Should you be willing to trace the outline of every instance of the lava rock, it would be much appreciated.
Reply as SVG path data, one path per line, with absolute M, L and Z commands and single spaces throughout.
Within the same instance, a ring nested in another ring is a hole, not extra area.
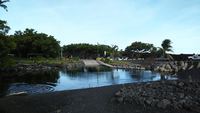
M 165 109 L 167 107 L 172 103 L 168 100 L 166 99 L 161 100 L 163 101 L 158 102 L 157 107 Z
M 157 107 L 160 108 L 165 109 L 169 107 L 171 107 L 175 109 L 182 109 L 182 108 L 186 109 L 191 108 L 195 106 L 200 106 L 200 91 L 199 86 L 200 88 L 200 82 L 196 81 L 191 81 L 193 82 L 185 81 L 174 80 L 170 81 L 164 81 L 166 82 L 161 81 L 148 83 L 138 84 L 135 85 L 130 87 L 131 86 L 121 88 L 120 91 L 119 91 L 115 93 L 115 97 L 119 103 L 136 103 L 145 106 Z

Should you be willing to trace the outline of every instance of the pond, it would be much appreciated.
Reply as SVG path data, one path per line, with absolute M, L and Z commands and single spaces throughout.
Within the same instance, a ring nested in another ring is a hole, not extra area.
M 78 71 L 69 72 L 65 70 L 55 71 L 49 72 L 33 73 L 29 73 L 22 76 L 6 78 L 0 78 L 0 93 L 2 97 L 11 93 L 23 92 L 27 92 L 28 94 L 47 93 L 45 92 L 59 91 L 66 90 L 79 89 L 97 87 L 113 85 L 117 84 L 132 83 L 144 82 L 153 81 L 157 81 L 163 79 L 168 80 L 177 79 L 177 77 L 173 75 L 169 76 L 170 75 L 164 75 L 162 76 L 158 73 L 146 70 L 136 70 L 114 69 L 108 69 L 102 68 L 104 69 L 97 67 L 99 68 L 86 68 L 82 70 Z

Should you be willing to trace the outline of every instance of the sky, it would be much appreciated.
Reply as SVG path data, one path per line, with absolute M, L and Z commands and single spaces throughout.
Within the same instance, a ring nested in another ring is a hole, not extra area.
M 12 34 L 18 30 L 23 30 L 27 28 L 32 28 L 39 32 L 48 33 L 46 34 L 52 35 L 59 41 L 61 45 L 65 45 L 73 43 L 84 43 L 97 44 L 118 45 L 120 49 L 124 49 L 132 43 L 132 42 L 139 41 L 146 43 L 152 43 L 154 46 L 159 47 L 164 39 L 171 39 L 174 53 L 178 54 L 183 53 L 193 53 L 200 54 L 200 0 L 9 0 L 11 1 L 5 4 L 8 6 L 8 12 L 4 11 L 1 7 L 0 12 L 0 19 L 7 20 L 8 24 L 11 28 L 9 33 Z

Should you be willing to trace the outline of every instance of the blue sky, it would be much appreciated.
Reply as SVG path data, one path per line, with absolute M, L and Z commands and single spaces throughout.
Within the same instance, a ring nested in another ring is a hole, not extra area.
M 12 0 L 7 4 L 9 12 L 6 12 L 2 9 L 0 9 L 0 18 L 6 20 L 11 28 L 10 34 L 17 30 L 23 30 L 26 28 L 33 28 L 39 32 L 43 32 L 54 36 L 57 40 L 61 41 L 61 45 L 73 43 L 85 43 L 98 44 L 96 43 L 111 45 L 118 45 L 121 50 L 135 41 L 141 41 L 147 43 L 151 43 L 156 46 L 160 46 L 162 41 L 167 38 L 171 39 L 174 53 L 200 53 L 200 0 Z

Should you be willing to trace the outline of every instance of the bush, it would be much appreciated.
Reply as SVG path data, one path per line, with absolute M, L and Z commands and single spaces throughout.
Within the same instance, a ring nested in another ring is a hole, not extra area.
M 10 57 L 3 57 L 2 59 L 1 57 L 0 66 L 1 67 L 11 67 L 15 65 L 16 64 L 15 60 L 14 60 Z
M 105 63 L 112 63 L 112 59 L 108 58 L 98 58 L 100 57 L 96 58 L 96 60 L 101 61 Z
M 41 64 L 46 62 L 46 59 L 44 57 L 38 56 L 36 57 L 31 58 L 31 61 L 32 59 L 34 63 Z

